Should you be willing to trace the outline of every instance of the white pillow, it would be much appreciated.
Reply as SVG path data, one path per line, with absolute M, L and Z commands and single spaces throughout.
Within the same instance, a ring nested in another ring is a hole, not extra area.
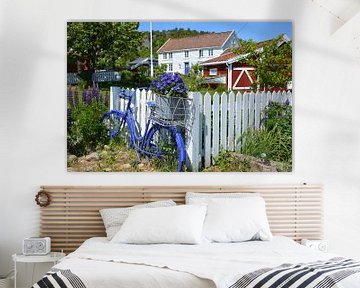
M 212 199 L 224 198 L 226 199 L 241 198 L 254 197 L 258 197 L 261 195 L 258 193 L 247 192 L 241 193 L 203 193 L 191 192 L 187 192 L 185 198 L 185 203 L 188 204 L 206 204 Z
M 265 202 L 262 197 L 246 197 L 248 198 L 226 199 L 212 199 L 208 201 L 207 212 L 204 224 L 203 232 L 203 236 L 206 241 L 217 242 L 239 242 L 258 239 L 261 240 L 271 240 L 272 236 L 269 226 L 266 213 Z
M 175 202 L 171 200 L 165 200 L 163 201 L 159 201 L 142 204 L 126 208 L 116 208 L 102 209 L 99 211 L 102 217 L 104 225 L 106 229 L 107 237 L 108 240 L 111 240 L 119 230 L 131 211 L 137 209 L 142 208 L 165 207 L 176 206 Z
M 206 205 L 179 205 L 181 206 L 146 209 L 139 209 L 131 211 L 129 216 L 124 223 L 120 230 L 110 242 L 117 243 L 142 244 L 149 244 L 166 243 L 170 244 L 174 243 L 181 244 L 196 244 L 201 242 L 202 230 L 206 212 Z

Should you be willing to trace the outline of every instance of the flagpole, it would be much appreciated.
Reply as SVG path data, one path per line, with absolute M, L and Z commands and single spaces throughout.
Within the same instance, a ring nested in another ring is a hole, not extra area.
M 150 76 L 152 77 L 154 76 L 153 61 L 153 53 L 152 36 L 152 22 L 150 22 Z

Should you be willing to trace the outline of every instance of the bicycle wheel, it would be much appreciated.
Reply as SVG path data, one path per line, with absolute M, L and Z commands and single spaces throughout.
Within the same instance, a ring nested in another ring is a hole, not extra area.
M 114 140 L 119 141 L 119 143 L 123 144 L 127 147 L 133 147 L 135 141 L 130 129 L 129 128 L 129 122 L 127 118 L 125 113 L 121 111 L 111 111 L 106 113 L 102 116 L 102 120 L 106 128 L 107 128 L 109 137 Z
M 154 125 L 149 131 L 147 137 L 145 141 L 145 149 L 146 153 L 149 157 L 153 159 L 152 162 L 159 168 L 163 171 L 169 172 L 174 171 L 181 172 L 185 163 L 186 157 L 185 147 L 183 138 L 180 132 L 174 127 L 165 127 L 158 125 Z

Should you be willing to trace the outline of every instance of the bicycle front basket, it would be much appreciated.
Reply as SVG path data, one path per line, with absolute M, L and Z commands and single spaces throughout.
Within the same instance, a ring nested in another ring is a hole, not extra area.
M 159 122 L 164 125 L 177 125 L 184 126 L 188 115 L 189 107 L 189 100 L 190 99 L 186 98 L 167 96 L 156 94 L 155 97 L 155 102 L 156 104 L 154 114 L 155 120 Z

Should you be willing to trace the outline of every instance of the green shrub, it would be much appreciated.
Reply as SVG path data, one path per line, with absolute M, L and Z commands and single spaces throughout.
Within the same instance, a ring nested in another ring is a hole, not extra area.
M 72 108 L 70 124 L 68 122 L 67 141 L 67 145 L 68 153 L 73 154 L 77 156 L 81 156 L 95 150 L 97 146 L 108 142 L 107 130 L 101 121 L 101 117 L 107 110 L 105 104 L 100 101 L 93 100 L 88 104 L 82 102 Z
M 183 78 L 185 83 L 188 88 L 189 91 L 199 91 L 202 87 L 202 83 L 204 79 L 204 78 L 202 75 L 202 67 L 197 64 L 193 65 L 192 66 L 188 75 L 184 75 Z
M 262 120 L 267 130 L 271 130 L 276 127 L 275 126 L 283 132 L 289 135 L 293 134 L 292 133 L 292 106 L 291 106 L 287 104 L 282 104 L 274 102 L 270 102 L 268 106 L 264 111 L 264 116 Z
M 248 129 L 240 138 L 242 148 L 241 151 L 244 154 L 264 158 L 274 161 L 292 163 L 292 107 L 288 105 L 271 102 L 264 112 L 264 116 L 262 120 L 264 129 Z
M 236 153 L 228 151 L 221 150 L 218 155 L 214 160 L 214 165 L 210 167 L 203 170 L 205 172 L 247 172 L 251 171 L 250 163 L 249 163 L 248 159 L 242 159 L 238 157 L 237 157 Z

